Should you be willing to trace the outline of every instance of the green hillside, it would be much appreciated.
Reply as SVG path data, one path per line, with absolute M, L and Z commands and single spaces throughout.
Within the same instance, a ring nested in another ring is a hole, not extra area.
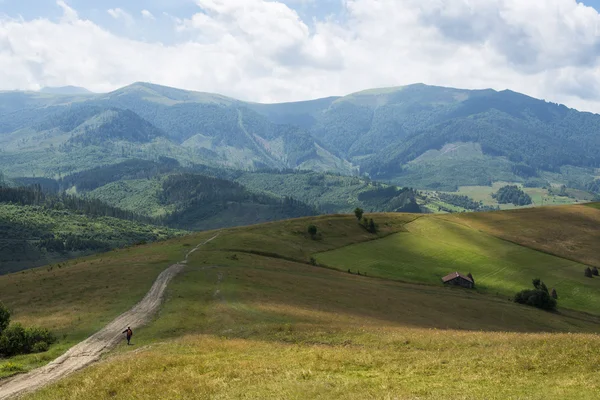
M 444 276 L 456 271 L 473 274 L 478 292 L 510 298 L 517 292 L 528 286 L 533 278 L 541 278 L 549 287 L 558 290 L 560 306 L 600 315 L 600 280 L 583 277 L 586 265 L 538 252 L 465 227 L 452 221 L 435 218 L 421 218 L 406 226 L 407 231 L 382 240 L 348 247 L 330 252 L 319 254 L 315 257 L 319 263 L 345 271 L 349 269 L 355 273 L 360 272 L 367 275 L 408 282 L 438 284 Z
M 591 399 L 600 388 L 593 377 L 595 360 L 588 355 L 598 351 L 598 313 L 595 292 L 588 298 L 589 314 L 568 309 L 580 306 L 569 293 L 559 291 L 559 313 L 549 313 L 516 304 L 497 292 L 530 286 L 531 274 L 542 272 L 542 264 L 549 278 L 568 271 L 572 262 L 502 241 L 446 220 L 457 217 L 419 216 L 404 214 L 373 214 L 380 227 L 377 234 L 367 232 L 352 216 L 334 216 L 300 219 L 225 230 L 189 258 L 185 271 L 170 285 L 162 311 L 154 322 L 134 334 L 134 346 L 121 346 L 103 362 L 25 398 L 116 397 L 151 398 L 160 392 L 162 398 L 227 398 L 247 396 L 265 398 L 486 398 L 560 399 L 565 397 Z M 74 262 L 60 269 L 43 269 L 0 277 L 0 287 L 5 302 L 14 309 L 17 321 L 49 326 L 60 333 L 75 330 L 78 335 L 132 306 L 156 273 L 216 232 L 207 232 L 149 246 L 144 246 Z M 494 258 L 504 260 L 508 271 L 519 263 L 530 265 L 526 272 L 475 277 L 479 288 L 473 291 L 443 287 L 439 280 L 413 284 L 375 277 L 376 269 L 370 270 L 367 276 L 310 265 L 310 257 L 330 257 L 331 263 L 349 264 L 355 261 L 349 253 L 368 261 L 390 253 L 388 270 L 401 274 L 405 269 L 425 276 L 442 271 L 443 267 L 493 268 Z M 68 280 L 61 300 L 25 302 L 20 291 L 31 286 L 50 293 L 58 282 Z M 55 355 L 79 337 L 70 333 L 51 350 Z M 22 356 L 12 362 L 23 368 L 44 361 Z M 81 279 L 95 285 L 91 292 L 71 289 Z M 319 233 L 314 239 L 306 233 L 306 226 L 314 223 Z M 416 262 L 429 268 L 413 268 Z M 397 241 L 415 236 L 412 242 Z M 453 379 L 459 370 L 461 379 Z

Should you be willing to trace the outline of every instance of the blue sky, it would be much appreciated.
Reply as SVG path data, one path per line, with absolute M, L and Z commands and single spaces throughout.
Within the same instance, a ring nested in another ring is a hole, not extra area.
M 246 100 L 267 102 L 300 100 L 349 93 L 370 88 L 422 83 L 473 89 L 479 88 L 510 89 L 584 110 L 600 112 L 600 0 L 586 0 L 583 5 L 573 0 L 156 0 L 0 0 L 0 90 L 36 90 L 45 86 L 77 85 L 99 92 L 109 91 L 137 81 L 146 81 L 193 90 L 215 92 Z

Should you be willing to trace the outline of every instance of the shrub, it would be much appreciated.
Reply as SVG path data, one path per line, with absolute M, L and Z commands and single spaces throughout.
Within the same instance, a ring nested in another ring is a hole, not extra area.
M 551 297 L 554 299 L 558 299 L 558 297 L 557 292 L 555 288 L 553 288 L 551 292 Z
M 318 228 L 314 225 L 309 225 L 307 230 L 310 235 L 314 238 L 316 235 L 318 231 Z
M 524 290 L 516 294 L 514 300 L 516 303 L 523 304 L 546 310 L 556 310 L 557 300 L 551 297 L 545 284 L 539 279 L 533 279 L 534 290 Z
M 594 276 L 598 276 L 600 275 L 599 272 L 598 268 L 596 267 L 595 266 L 592 270 L 592 275 Z
M 45 352 L 49 350 L 49 344 L 46 342 L 40 341 L 42 342 L 39 342 L 35 343 L 32 349 L 32 353 L 41 353 Z
M 585 277 L 591 278 L 593 277 L 593 273 L 591 269 L 588 266 L 584 272 Z
M 20 324 L 13 324 L 6 329 L 0 337 L 0 355 L 9 357 L 21 354 L 26 354 L 34 352 L 40 352 L 47 351 L 50 344 L 55 342 L 56 338 L 46 329 L 40 328 L 25 328 Z
M 374 233 L 378 232 L 377 231 L 377 229 L 376 224 L 375 224 L 373 219 L 370 219 L 369 222 L 369 227 L 368 225 L 369 232 Z
M 363 216 L 364 212 L 364 210 L 360 208 L 356 208 L 354 211 L 354 213 L 358 221 L 360 222 Z
M 20 324 L 13 324 L 5 330 L 0 338 L 0 355 L 10 357 L 15 355 L 27 353 L 27 341 L 26 337 L 25 330 Z
M 3 303 L 0 303 L 0 336 L 4 330 L 8 328 L 10 321 L 10 314 L 9 310 L 5 307 Z

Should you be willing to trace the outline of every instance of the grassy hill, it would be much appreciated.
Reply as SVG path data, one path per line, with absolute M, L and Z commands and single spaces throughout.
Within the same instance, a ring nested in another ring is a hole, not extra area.
M 559 313 L 549 313 L 515 304 L 495 291 L 529 287 L 533 273 L 561 274 L 576 263 L 509 243 L 452 221 L 452 217 L 399 214 L 374 214 L 380 229 L 376 235 L 368 232 L 351 216 L 314 217 L 222 230 L 219 236 L 191 256 L 185 270 L 169 287 L 166 302 L 156 321 L 135 333 L 133 347 L 121 346 L 105 361 L 26 398 L 55 399 L 76 396 L 90 398 L 122 397 L 151 398 L 160 392 L 163 398 L 224 398 L 241 397 L 280 398 L 433 398 L 546 399 L 573 398 L 592 399 L 600 387 L 594 378 L 596 361 L 588 355 L 599 351 L 596 291 L 590 294 L 590 314 L 568 309 L 578 305 L 572 292 L 559 293 Z M 215 233 L 209 232 L 71 262 L 68 266 L 0 277 L 0 293 L 19 321 L 48 326 L 67 336 L 50 350 L 56 354 L 77 339 L 132 305 L 160 270 Z M 496 258 L 504 261 L 509 271 L 521 263 L 529 265 L 527 272 L 481 278 L 481 288 L 474 291 L 446 287 L 424 278 L 448 268 L 492 268 Z M 330 257 L 329 262 L 345 264 L 355 261 L 350 253 L 373 261 L 389 253 L 390 267 L 370 270 L 367 276 L 310 265 L 311 258 Z M 416 284 L 375 277 L 376 273 L 394 269 L 400 278 L 403 270 L 413 271 Z M 44 361 L 26 356 L 13 361 L 22 369 Z M 45 299 L 40 293 L 57 293 L 57 282 L 65 282 L 58 298 Z M 313 239 L 305 232 L 309 223 L 317 226 L 319 234 Z M 24 290 L 34 290 L 41 295 L 24 297 Z M 82 291 L 76 282 L 89 285 L 91 289 Z M 415 238 L 410 242 L 398 242 L 400 237 Z M 419 252 L 433 253 L 429 259 Z

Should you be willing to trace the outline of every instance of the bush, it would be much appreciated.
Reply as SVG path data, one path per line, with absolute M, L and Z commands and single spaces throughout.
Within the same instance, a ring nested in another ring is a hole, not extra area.
M 32 349 L 32 353 L 41 353 L 45 352 L 49 350 L 49 344 L 46 342 L 40 341 L 42 342 L 39 342 L 35 343 Z
M 40 328 L 25 328 L 20 324 L 13 324 L 6 329 L 0 337 L 0 355 L 7 357 L 35 352 L 40 352 L 47 351 L 50 344 L 55 342 L 56 338 L 46 329 Z
M 314 225 L 309 225 L 307 230 L 310 235 L 314 238 L 316 235 L 318 231 L 317 227 Z
M 19 324 L 13 324 L 5 330 L 0 338 L 0 355 L 10 357 L 15 355 L 27 353 L 27 340 L 24 328 Z
M 536 279 L 532 281 L 535 289 L 531 290 L 524 290 L 516 294 L 514 300 L 516 303 L 523 304 L 546 310 L 555 310 L 557 303 L 556 299 L 552 298 L 545 284 L 540 279 Z
M 592 270 L 588 267 L 584 272 L 584 276 L 589 278 L 593 278 L 593 274 Z
M 598 268 L 596 267 L 595 266 L 592 270 L 592 275 L 594 276 L 598 276 L 600 275 L 599 272 Z
M 0 336 L 4 330 L 8 328 L 10 321 L 10 313 L 8 309 L 1 303 L 0 304 Z

